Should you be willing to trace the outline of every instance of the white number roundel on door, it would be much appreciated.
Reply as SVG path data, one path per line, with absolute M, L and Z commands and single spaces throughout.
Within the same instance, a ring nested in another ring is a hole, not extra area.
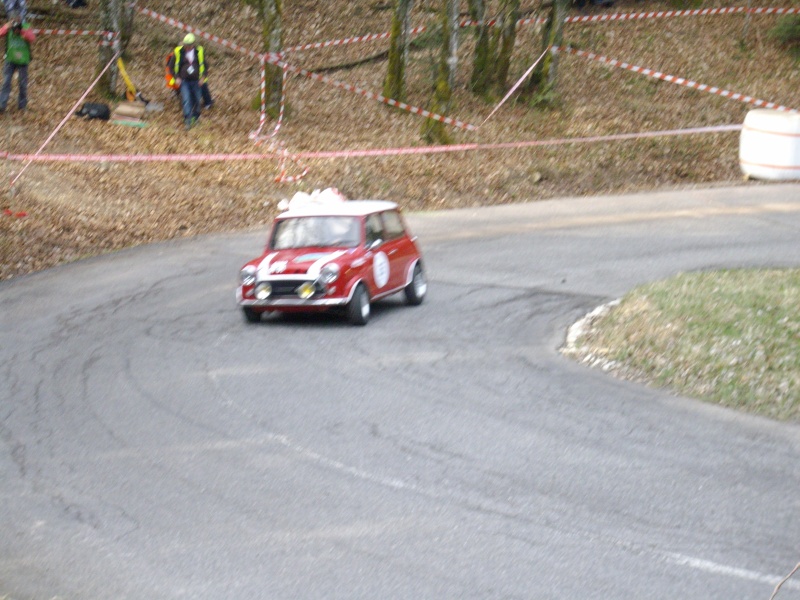
M 373 269 L 375 284 L 377 288 L 382 288 L 388 283 L 390 271 L 389 261 L 387 256 L 384 252 L 379 252 L 374 256 L 373 263 Z

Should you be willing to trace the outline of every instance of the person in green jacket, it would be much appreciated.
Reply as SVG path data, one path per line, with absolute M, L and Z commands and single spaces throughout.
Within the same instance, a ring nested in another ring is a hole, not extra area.
M 28 66 L 31 60 L 31 45 L 35 40 L 35 36 L 28 23 L 24 22 L 18 12 L 10 13 L 11 19 L 0 30 L 0 38 L 6 37 L 6 50 L 4 58 L 3 83 L 0 92 L 0 113 L 5 111 L 10 96 L 13 74 L 18 71 L 18 84 L 19 88 L 18 107 L 23 112 L 27 106 Z

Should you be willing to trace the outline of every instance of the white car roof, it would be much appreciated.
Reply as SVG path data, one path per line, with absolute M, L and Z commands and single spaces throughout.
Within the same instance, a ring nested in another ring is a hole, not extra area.
M 387 210 L 397 209 L 398 205 L 394 202 L 378 200 L 347 200 L 332 202 L 311 202 L 296 207 L 290 206 L 288 210 L 278 215 L 278 219 L 297 217 L 320 216 L 362 216 Z

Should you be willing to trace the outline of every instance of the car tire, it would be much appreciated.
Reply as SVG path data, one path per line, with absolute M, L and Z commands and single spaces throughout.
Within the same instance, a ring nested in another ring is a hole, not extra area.
M 262 313 L 253 309 L 254 308 L 247 306 L 242 307 L 243 313 L 245 320 L 249 323 L 257 323 L 261 322 Z
M 354 325 L 362 326 L 367 324 L 370 316 L 370 301 L 368 292 L 363 284 L 358 284 L 350 301 L 347 306 L 347 317 L 349 322 Z
M 409 305 L 418 305 L 422 303 L 427 291 L 427 282 L 421 263 L 417 262 L 414 268 L 411 282 L 404 289 L 406 300 Z

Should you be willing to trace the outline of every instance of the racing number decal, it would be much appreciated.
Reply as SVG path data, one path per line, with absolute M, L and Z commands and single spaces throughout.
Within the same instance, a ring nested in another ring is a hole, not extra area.
M 374 255 L 373 264 L 373 271 L 375 283 L 377 288 L 382 288 L 388 283 L 390 272 L 390 267 L 387 255 L 381 251 Z

